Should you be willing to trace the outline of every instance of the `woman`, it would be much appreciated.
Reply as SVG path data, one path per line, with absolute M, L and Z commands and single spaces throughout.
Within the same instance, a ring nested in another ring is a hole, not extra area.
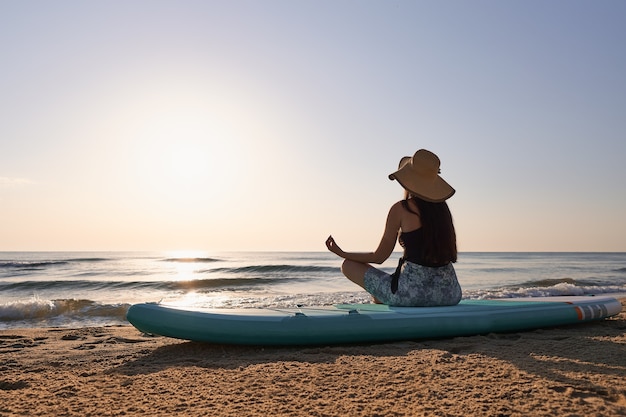
M 402 158 L 398 170 L 388 177 L 392 180 L 396 179 L 405 190 L 405 199 L 394 204 L 389 211 L 383 236 L 375 252 L 367 253 L 344 252 L 330 235 L 325 246 L 332 252 L 345 259 L 341 268 L 344 275 L 374 296 L 375 302 L 396 306 L 435 306 L 456 305 L 461 299 L 461 289 L 452 264 L 457 260 L 456 236 L 452 219 L 446 200 L 456 192 L 439 174 L 440 159 L 433 153 L 422 148 L 411 157 Z M 396 238 L 404 249 L 404 253 L 394 274 L 390 275 L 372 266 L 368 263 L 382 264 L 391 254 L 395 246 Z

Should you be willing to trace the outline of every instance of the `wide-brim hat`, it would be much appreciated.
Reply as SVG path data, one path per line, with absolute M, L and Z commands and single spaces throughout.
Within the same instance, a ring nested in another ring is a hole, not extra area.
M 455 193 L 455 189 L 450 186 L 445 180 L 438 175 L 440 172 L 440 159 L 433 153 L 424 149 L 420 149 L 411 157 L 405 157 L 401 160 L 397 171 L 389 175 L 389 180 L 397 180 L 401 186 L 414 195 L 428 202 L 442 202 L 448 199 Z

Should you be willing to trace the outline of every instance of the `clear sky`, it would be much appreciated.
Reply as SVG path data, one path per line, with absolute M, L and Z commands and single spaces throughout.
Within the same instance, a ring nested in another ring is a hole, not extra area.
M 0 250 L 325 250 L 324 241 L 330 233 L 345 250 L 373 250 L 378 243 L 389 207 L 403 195 L 399 185 L 387 179 L 401 157 L 424 147 L 440 155 L 442 176 L 458 190 L 448 202 L 454 215 L 460 251 L 626 251 L 626 0 L 366 1 L 259 1 L 121 0 L 93 1 L 1 0 L 0 9 Z

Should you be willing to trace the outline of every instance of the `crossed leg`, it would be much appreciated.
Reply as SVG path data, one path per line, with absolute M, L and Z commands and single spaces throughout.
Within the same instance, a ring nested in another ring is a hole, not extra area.
M 364 280 L 364 276 L 366 272 L 372 265 L 353 261 L 345 259 L 342 264 L 341 269 L 342 273 L 350 280 L 364 289 L 365 289 Z M 375 303 L 380 304 L 382 303 L 374 297 L 373 297 Z

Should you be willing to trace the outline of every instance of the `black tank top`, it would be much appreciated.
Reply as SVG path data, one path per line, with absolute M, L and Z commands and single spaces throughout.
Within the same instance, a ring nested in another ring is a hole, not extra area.
M 403 261 L 408 261 L 417 264 L 430 267 L 438 267 L 447 265 L 449 262 L 434 264 L 425 262 L 422 256 L 424 243 L 423 231 L 421 227 L 412 231 L 401 233 L 398 240 L 404 250 Z

